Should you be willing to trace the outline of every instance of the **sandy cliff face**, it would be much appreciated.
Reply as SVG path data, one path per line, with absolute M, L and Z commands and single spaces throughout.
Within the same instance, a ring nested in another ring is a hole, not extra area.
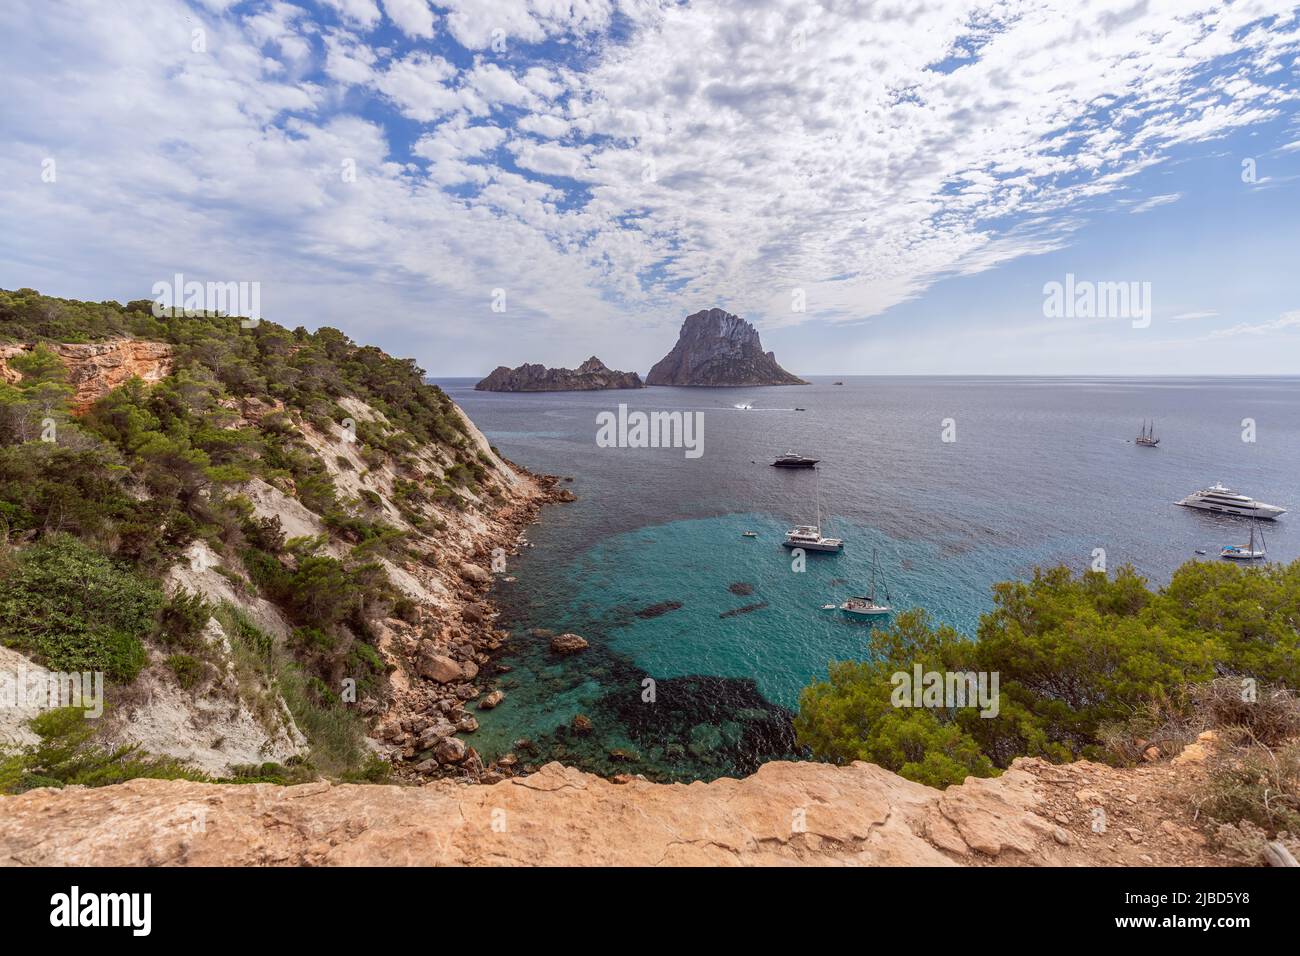
M 1086 763 L 1058 766 L 1022 759 L 999 779 L 971 780 L 942 792 L 911 782 L 871 764 L 770 763 L 748 779 L 664 785 L 634 779 L 620 784 L 551 763 L 535 774 L 487 786 L 464 786 L 444 779 L 422 787 L 310 784 L 287 788 L 268 785 L 228 786 L 145 780 L 100 789 L 41 791 L 0 799 L 0 863 L 11 865 L 789 865 L 1199 865 L 1219 862 L 1192 825 L 1191 808 L 1179 795 L 1189 769 L 1164 766 L 1122 770 Z
M 45 346 L 57 355 L 67 368 L 69 382 L 75 390 L 71 405 L 74 413 L 81 414 L 101 397 L 134 377 L 138 377 L 148 384 L 159 381 L 172 371 L 173 351 L 170 344 L 127 339 L 120 339 L 102 342 L 75 344 L 54 344 Z M 9 359 L 31 349 L 30 345 L 0 346 L 0 379 L 12 384 L 21 380 L 21 374 L 10 365 Z

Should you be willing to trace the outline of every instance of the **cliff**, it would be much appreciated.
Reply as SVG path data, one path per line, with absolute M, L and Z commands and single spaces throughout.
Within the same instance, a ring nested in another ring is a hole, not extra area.
M 475 386 L 476 390 L 511 392 L 537 392 L 643 388 L 644 384 L 638 373 L 610 370 L 597 357 L 593 356 L 576 369 L 547 368 L 539 364 L 524 364 L 512 370 L 501 365 Z
M 1023 758 L 998 779 L 969 779 L 943 792 L 900 778 L 872 764 L 769 763 L 744 780 L 663 785 L 632 778 L 616 783 L 552 763 L 533 774 L 486 786 L 465 786 L 444 779 L 421 787 L 311 784 L 223 786 L 178 781 L 140 780 L 98 789 L 40 790 L 0 799 L 0 865 L 639 865 L 1054 865 L 1193 866 L 1241 862 L 1212 849 L 1196 827 L 1186 788 L 1199 773 L 1196 764 L 1145 766 L 1125 771 L 1086 762 L 1060 766 Z
M 515 770 L 486 765 L 473 748 L 475 701 L 491 696 L 498 677 L 489 657 L 507 637 L 486 597 L 495 578 L 524 544 L 522 532 L 546 502 L 574 499 L 550 476 L 536 475 L 503 459 L 459 408 L 412 364 L 356 345 L 335 330 L 292 332 L 267 321 L 245 330 L 232 318 L 154 320 L 146 303 L 84 303 L 0 289 L 0 382 L 22 384 L 22 370 L 11 360 L 40 344 L 63 362 L 73 393 L 62 409 L 37 392 L 14 391 L 0 419 L 0 496 L 10 561 L 22 567 L 59 542 L 50 527 L 71 531 L 72 566 L 104 556 L 126 577 L 114 579 L 167 606 L 155 625 L 123 631 L 121 657 L 134 663 L 105 685 L 106 717 L 94 722 L 94 746 L 133 745 L 219 779 L 248 773 L 287 784 L 322 775 L 372 779 L 382 767 L 397 779 L 503 779 Z M 39 675 L 64 669 L 61 647 L 11 613 L 0 628 L 0 670 Z M 0 708 L 0 762 L 33 745 L 32 708 Z M 60 589 L 59 612 L 97 628 L 99 612 L 74 580 Z M 134 378 L 145 382 L 115 407 L 94 404 Z M 24 583 L 12 606 L 40 608 L 43 597 Z M 55 442 L 35 440 L 49 415 L 60 423 Z M 24 789 L 24 781 L 0 780 L 0 789 Z M 23 492 L 30 485 L 51 490 L 39 496 Z
M 650 370 L 645 381 L 649 385 L 707 386 L 795 385 L 809 383 L 781 368 L 772 352 L 763 352 L 758 331 L 745 320 L 715 307 L 690 315 L 684 321 L 674 348 Z
M 136 376 L 146 383 L 155 383 L 171 372 L 173 347 L 166 343 L 121 339 L 102 342 L 70 344 L 66 343 L 44 343 L 64 364 L 68 374 L 68 382 L 75 391 L 69 408 L 76 414 L 82 413 L 101 397 Z M 10 359 L 32 349 L 32 344 L 0 346 L 0 381 L 16 385 L 22 374 L 10 366 Z

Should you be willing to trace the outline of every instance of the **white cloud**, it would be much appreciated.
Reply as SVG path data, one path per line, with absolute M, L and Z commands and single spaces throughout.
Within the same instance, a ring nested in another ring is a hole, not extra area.
M 76 270 L 147 291 L 149 279 L 176 270 L 263 274 L 304 293 L 283 300 L 301 311 L 343 309 L 357 301 L 340 287 L 384 288 L 383 301 L 412 316 L 433 301 L 442 315 L 479 315 L 493 287 L 509 288 L 514 339 L 533 328 L 619 329 L 620 344 L 705 304 L 721 303 L 769 325 L 862 320 L 921 294 L 943 276 L 970 275 L 1066 246 L 1091 213 L 1139 187 L 1173 153 L 1295 111 L 1295 89 L 1262 81 L 1262 73 L 1300 53 L 1295 20 L 1252 26 L 1276 4 L 1204 0 L 1200 12 L 1158 0 L 1010 3 L 996 22 L 973 24 L 969 4 L 956 0 L 898 7 L 778 0 L 757 4 L 621 3 L 618 32 L 606 0 L 451 0 L 438 21 L 425 3 L 383 5 L 404 34 L 375 40 L 382 13 L 372 0 L 326 0 L 339 16 L 274 1 L 209 15 L 210 54 L 191 54 L 182 0 L 128 0 L 73 13 L 31 0 L 0 5 L 0 28 L 9 38 L 39 35 L 0 62 L 7 94 L 0 190 L 6 220 L 31 226 L 0 240 L 11 273 L 74 282 Z M 58 188 L 33 189 L 31 173 L 48 154 L 60 159 Z M 1179 198 L 1166 191 L 1127 207 L 1136 213 Z M 806 290 L 808 313 L 790 312 L 791 289 Z M 340 180 L 342 161 L 356 162 L 357 182 Z M 508 40 L 505 52 L 490 49 L 494 29 Z M 467 68 L 452 40 L 476 53 Z
M 517 125 L 519 129 L 549 139 L 559 139 L 568 133 L 570 126 L 569 122 L 560 117 L 541 113 L 534 113 L 520 119 Z
M 1130 213 L 1135 214 L 1140 214 L 1162 206 L 1174 203 L 1182 198 L 1182 193 L 1174 193 L 1154 196 L 1142 201 L 1138 202 L 1130 209 Z
M 434 16 L 426 0 L 383 0 L 384 10 L 387 15 L 407 36 L 415 38 L 432 38 L 434 34 Z
M 1300 328 L 1300 310 L 1282 313 L 1279 318 L 1264 323 L 1240 323 L 1228 328 L 1215 330 L 1204 336 L 1205 340 L 1213 340 L 1243 336 L 1265 335 L 1276 332 Z
M 364 29 L 371 29 L 377 25 L 381 17 L 380 11 L 375 0 L 322 0 L 326 5 L 336 10 L 343 18 L 351 23 Z

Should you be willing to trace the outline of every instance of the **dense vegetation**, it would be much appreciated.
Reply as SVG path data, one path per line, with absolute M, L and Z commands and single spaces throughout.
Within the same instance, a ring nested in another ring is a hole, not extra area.
M 1111 577 L 1094 571 L 1075 576 L 1062 567 L 1036 573 L 1032 581 L 995 584 L 995 608 L 982 617 L 975 642 L 944 626 L 935 626 L 921 610 L 901 613 L 890 626 L 872 632 L 866 661 L 832 663 L 827 680 L 804 689 L 795 726 L 800 740 L 819 757 L 838 762 L 868 760 L 930 785 L 945 786 L 971 776 L 991 776 L 1021 754 L 1062 761 L 1078 758 L 1117 759 L 1110 741 L 1119 726 L 1139 721 L 1154 708 L 1166 713 L 1184 711 L 1196 687 L 1217 678 L 1254 679 L 1258 688 L 1300 688 L 1300 563 L 1244 568 L 1233 564 L 1199 561 L 1182 566 L 1165 589 L 1154 591 L 1129 567 Z M 923 671 L 999 673 L 1000 709 L 996 717 L 982 718 L 977 707 L 893 707 L 891 676 L 900 671 L 911 673 L 918 663 Z
M 147 660 L 142 638 L 159 643 L 182 686 L 199 684 L 211 653 L 200 632 L 216 609 L 183 592 L 166 601 L 159 580 L 199 540 L 214 550 L 237 587 L 275 601 L 296 628 L 289 659 L 254 654 L 279 687 L 296 687 L 296 716 L 330 736 L 328 764 L 346 766 L 346 738 L 358 742 L 354 718 L 323 716 L 338 705 L 338 679 L 355 678 L 359 697 L 373 690 L 384 667 L 372 644 L 372 620 L 408 610 L 386 577 L 379 559 L 406 553 L 405 536 L 385 520 L 374 493 L 342 497 L 324 464 L 303 436 L 306 426 L 327 437 L 353 428 L 359 458 L 369 466 L 391 468 L 399 475 L 396 501 L 407 521 L 417 528 L 436 522 L 424 504 L 467 505 L 462 492 L 478 489 L 488 466 L 466 435 L 467 426 L 444 392 L 425 383 L 416 364 L 355 344 L 335 328 L 290 330 L 264 320 L 246 329 L 236 317 L 154 316 L 152 301 L 93 303 L 53 298 L 26 289 L 0 292 L 0 342 L 38 346 L 8 361 L 23 376 L 16 384 L 0 383 L 0 639 L 55 669 L 102 670 L 111 681 L 130 682 Z M 74 419 L 64 365 L 47 345 L 99 341 L 119 336 L 168 343 L 174 348 L 174 372 L 153 387 L 132 379 Z M 326 553 L 324 539 L 286 540 L 277 518 L 259 518 L 240 488 L 257 476 L 313 510 L 348 554 Z M 433 475 L 413 452 L 435 441 L 452 457 L 444 475 Z M 389 425 L 351 419 L 344 405 L 353 397 L 382 413 Z

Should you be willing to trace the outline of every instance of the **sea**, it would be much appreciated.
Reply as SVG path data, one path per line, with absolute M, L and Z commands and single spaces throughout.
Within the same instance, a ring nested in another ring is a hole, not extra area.
M 1187 560 L 1216 560 L 1219 547 L 1248 540 L 1247 521 L 1179 507 L 1174 501 L 1216 482 L 1293 511 L 1264 525 L 1269 560 L 1290 562 L 1300 556 L 1300 378 L 1080 378 L 843 376 L 792 387 L 682 388 L 553 393 L 476 393 L 473 379 L 435 379 L 506 457 L 533 470 L 564 476 L 578 501 L 548 506 L 493 591 L 512 636 L 500 658 L 504 704 L 481 713 L 472 744 L 489 760 L 511 752 L 525 765 L 557 760 L 607 775 L 628 773 L 666 782 L 749 774 L 764 760 L 800 755 L 790 722 L 803 687 L 826 677 L 828 661 L 861 659 L 872 625 L 824 608 L 868 589 L 875 555 L 878 591 L 895 609 L 918 608 L 973 639 L 995 582 L 1032 576 L 1035 568 L 1064 564 L 1076 570 L 1130 564 L 1157 587 Z M 702 428 L 699 449 L 607 447 L 598 442 L 603 416 L 618 416 L 620 403 L 633 411 L 690 413 Z M 841 554 L 808 554 L 801 566 L 780 543 L 790 525 L 815 522 L 820 512 L 823 533 L 845 539 Z M 592 647 L 568 658 L 549 652 L 549 633 L 580 633 Z M 821 460 L 815 470 L 779 470 L 770 462 L 789 450 Z M 1153 421 L 1159 447 L 1134 444 L 1144 421 Z

